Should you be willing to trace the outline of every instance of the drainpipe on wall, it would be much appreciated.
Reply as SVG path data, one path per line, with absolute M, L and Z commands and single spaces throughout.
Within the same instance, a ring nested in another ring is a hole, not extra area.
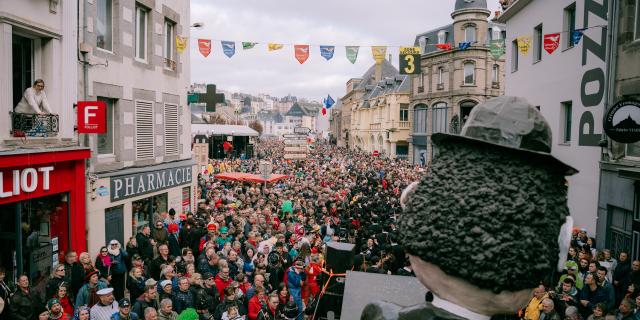
M 607 47 L 605 79 L 606 86 L 604 99 L 605 103 L 605 107 L 604 114 L 606 115 L 607 111 L 615 102 L 615 85 L 617 66 L 617 51 L 618 41 L 617 37 L 619 24 L 617 19 L 618 15 L 618 0 L 609 0 L 607 31 Z M 603 159 L 605 152 L 608 156 L 609 160 L 613 159 L 611 151 L 612 143 L 607 137 L 603 129 L 600 146 L 601 145 L 604 149 L 601 155 Z

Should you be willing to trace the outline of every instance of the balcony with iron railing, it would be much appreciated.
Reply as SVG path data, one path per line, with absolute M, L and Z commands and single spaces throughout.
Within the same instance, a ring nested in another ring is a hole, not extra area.
M 59 115 L 55 114 L 40 114 L 22 113 L 10 112 L 12 126 L 10 132 L 11 136 L 16 137 L 41 137 L 45 138 L 56 137 L 59 132 Z

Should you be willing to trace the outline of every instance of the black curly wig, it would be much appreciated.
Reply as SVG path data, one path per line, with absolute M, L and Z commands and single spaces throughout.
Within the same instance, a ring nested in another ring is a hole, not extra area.
M 419 183 L 399 220 L 401 242 L 409 253 L 438 266 L 447 274 L 463 279 L 478 287 L 498 293 L 504 290 L 516 291 L 535 287 L 539 282 L 550 274 L 557 264 L 559 249 L 557 241 L 561 226 L 569 213 L 566 202 L 567 190 L 564 173 L 556 168 L 550 167 L 524 154 L 467 142 L 438 145 L 439 155 L 433 161 L 427 174 Z

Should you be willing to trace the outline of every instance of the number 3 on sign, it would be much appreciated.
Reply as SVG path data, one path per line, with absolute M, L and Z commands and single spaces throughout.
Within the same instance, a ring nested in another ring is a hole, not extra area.
M 405 74 L 413 74 L 415 71 L 415 57 L 412 55 L 406 55 L 405 54 L 404 59 L 406 62 L 407 66 L 404 68 L 403 69 Z
M 421 73 L 421 68 L 420 61 L 421 53 L 419 47 L 400 47 L 400 74 L 417 74 Z

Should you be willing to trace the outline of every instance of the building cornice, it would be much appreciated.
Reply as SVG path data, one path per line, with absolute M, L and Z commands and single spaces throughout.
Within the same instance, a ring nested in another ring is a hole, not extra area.
M 529 3 L 533 1 L 534 0 L 516 0 L 495 20 L 501 23 L 506 24 L 508 20 L 529 4 Z
M 7 23 L 15 26 L 29 31 L 37 34 L 40 36 L 47 36 L 56 39 L 61 39 L 62 35 L 60 31 L 41 24 L 37 22 L 31 20 L 27 20 L 22 18 L 0 10 L 0 23 Z

